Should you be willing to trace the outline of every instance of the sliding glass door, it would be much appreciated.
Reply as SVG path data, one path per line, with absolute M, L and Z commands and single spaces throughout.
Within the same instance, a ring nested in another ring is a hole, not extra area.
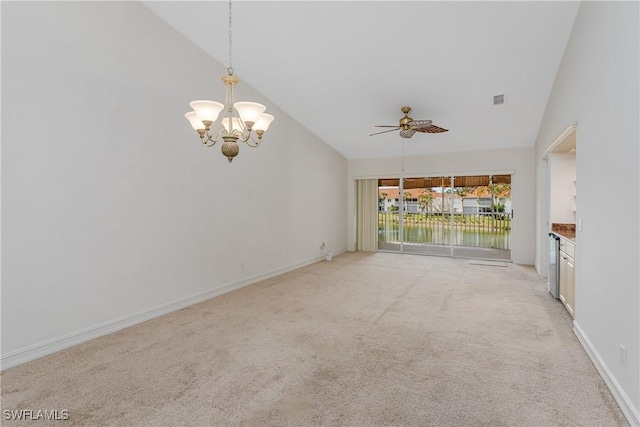
M 459 206 L 455 214 L 455 225 L 456 239 L 453 248 L 453 256 L 510 260 L 512 210 L 511 205 L 511 175 L 483 175 L 481 176 L 460 176 L 454 177 L 453 193 L 460 199 Z
M 400 196 L 401 192 L 400 187 L 399 180 L 378 180 L 378 250 L 382 251 L 401 252 L 404 239 L 401 238 L 401 233 L 402 227 L 401 222 L 403 218 L 400 214 Z
M 430 177 L 428 178 L 404 178 L 403 183 L 403 193 L 407 207 L 404 217 L 404 252 L 451 256 L 452 243 L 451 215 L 452 195 L 447 190 L 451 184 L 451 177 Z
M 511 260 L 511 175 L 483 175 L 479 176 L 456 176 L 422 177 L 398 179 L 380 179 L 378 185 L 379 207 L 378 250 L 385 251 L 490 259 Z

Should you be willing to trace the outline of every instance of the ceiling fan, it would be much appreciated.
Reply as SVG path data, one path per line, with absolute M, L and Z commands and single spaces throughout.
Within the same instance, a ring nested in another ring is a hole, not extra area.
M 447 132 L 448 130 L 432 124 L 432 120 L 415 120 L 408 116 L 409 112 L 411 111 L 411 107 L 402 107 L 401 111 L 404 113 L 404 117 L 399 120 L 399 125 L 395 126 L 391 125 L 375 125 L 375 127 L 380 127 L 393 128 L 388 130 L 382 131 L 369 135 L 372 136 L 397 130 L 400 130 L 400 136 L 404 138 L 411 138 L 416 132 L 429 133 L 438 133 Z

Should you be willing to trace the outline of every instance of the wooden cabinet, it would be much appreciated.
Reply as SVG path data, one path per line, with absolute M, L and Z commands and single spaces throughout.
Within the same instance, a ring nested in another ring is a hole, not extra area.
M 560 274 L 559 276 L 560 284 L 559 288 L 560 292 L 560 299 L 573 318 L 575 315 L 575 244 L 565 239 L 560 239 Z

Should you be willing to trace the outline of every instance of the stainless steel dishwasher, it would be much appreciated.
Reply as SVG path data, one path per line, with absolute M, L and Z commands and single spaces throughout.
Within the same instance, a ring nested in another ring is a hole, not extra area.
M 560 246 L 560 238 L 554 233 L 549 233 L 550 240 L 549 241 L 549 250 L 550 256 L 549 261 L 548 284 L 548 289 L 552 296 L 557 299 L 559 298 L 559 268 Z

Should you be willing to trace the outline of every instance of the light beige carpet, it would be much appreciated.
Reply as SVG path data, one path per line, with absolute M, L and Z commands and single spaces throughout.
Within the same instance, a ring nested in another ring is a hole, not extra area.
M 571 319 L 560 303 L 549 297 L 544 280 L 530 267 L 509 264 L 506 268 L 472 265 L 467 260 L 391 254 L 346 253 L 329 262 L 321 262 L 6 371 L 2 373 L 2 409 L 65 409 L 70 412 L 68 421 L 2 422 L 6 425 L 232 426 L 236 425 L 465 426 L 606 426 L 627 425 L 624 417 L 571 330 Z

